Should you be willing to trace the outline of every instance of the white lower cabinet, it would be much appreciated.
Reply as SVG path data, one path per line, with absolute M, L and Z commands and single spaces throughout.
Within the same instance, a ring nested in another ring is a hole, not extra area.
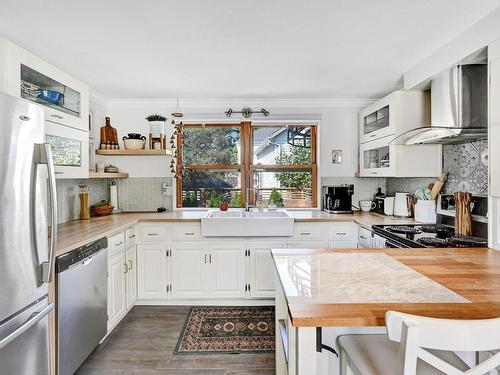
M 358 248 L 358 245 L 357 241 L 329 241 L 328 246 L 328 248 L 342 248 L 347 249 Z
M 327 248 L 328 243 L 325 241 L 293 241 L 291 242 L 287 242 L 286 245 L 287 248 L 298 249 L 316 249 Z
M 283 242 L 269 242 L 251 241 L 250 246 L 250 296 L 257 298 L 274 298 L 275 292 L 275 272 L 274 265 L 271 253 L 271 249 L 279 249 L 284 247 Z
M 188 298 L 202 298 L 206 296 L 207 289 L 206 276 L 206 266 L 208 262 L 208 256 L 207 245 L 204 243 L 181 242 L 181 243 L 174 242 L 172 246 L 172 297 L 181 299 Z
M 126 254 L 126 263 L 127 267 L 126 280 L 126 306 L 128 310 L 133 307 L 137 299 L 137 255 L 136 246 L 134 245 L 126 249 L 125 256 Z
M 349 222 L 327 224 L 323 222 L 317 223 L 297 223 L 293 237 L 245 238 L 201 238 L 200 224 L 189 223 L 159 224 L 138 224 L 137 263 L 137 298 L 140 303 L 153 303 L 157 302 L 172 303 L 193 300 L 236 300 L 245 298 L 264 299 L 273 299 L 275 295 L 275 269 L 271 253 L 272 249 L 288 248 L 303 249 L 318 249 L 331 247 L 344 248 L 357 248 L 357 224 Z M 127 299 L 129 306 L 135 296 L 129 295 Z
M 209 245 L 208 264 L 209 271 L 207 275 L 209 279 L 209 289 L 208 296 L 216 298 L 240 298 L 245 297 L 246 265 L 246 253 L 247 249 L 244 241 L 232 243 L 214 243 Z
M 125 254 L 123 251 L 108 258 L 108 331 L 117 324 L 126 313 L 127 309 L 126 302 L 126 273 Z
M 122 248 L 108 257 L 108 332 L 124 317 L 128 310 L 132 308 L 137 300 L 137 277 L 138 273 L 137 266 L 137 261 L 136 246 L 132 245 L 126 249 Z M 108 245 L 113 243 L 113 238 L 124 234 L 123 233 L 109 238 Z
M 143 300 L 163 300 L 168 297 L 167 288 L 168 276 L 167 253 L 166 244 L 142 244 L 137 245 L 138 295 L 138 299 Z
M 240 298 L 245 297 L 246 274 L 245 241 L 240 242 L 217 242 L 208 244 L 196 242 L 173 242 L 172 247 L 172 297 L 181 299 L 192 298 Z

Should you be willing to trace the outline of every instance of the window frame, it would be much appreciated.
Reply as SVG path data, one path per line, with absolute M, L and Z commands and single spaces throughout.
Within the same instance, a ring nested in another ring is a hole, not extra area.
M 258 124 L 252 125 L 252 122 L 240 122 L 242 123 L 206 124 L 183 124 L 179 125 L 179 131 L 177 137 L 177 153 L 176 175 L 181 177 L 183 169 L 200 170 L 235 170 L 239 171 L 241 184 L 240 190 L 241 198 L 241 208 L 245 207 L 247 186 L 246 186 L 248 174 L 251 188 L 253 188 L 254 180 L 254 175 L 252 171 L 272 172 L 295 171 L 310 171 L 312 178 L 312 191 L 311 208 L 318 208 L 318 176 L 317 153 L 317 125 L 302 124 L 295 126 L 311 127 L 311 160 L 310 164 L 272 164 L 268 165 L 258 164 L 254 164 L 253 155 L 254 151 L 253 138 L 253 134 L 254 128 L 266 126 L 275 127 L 286 127 L 286 124 L 269 124 L 271 125 Z M 239 164 L 213 165 L 183 164 L 183 130 L 186 128 L 201 128 L 204 127 L 225 127 L 240 128 L 240 139 L 241 157 Z M 183 190 L 182 177 L 176 179 L 176 207 L 179 209 L 185 208 L 182 205 Z M 250 204 L 255 205 L 255 194 L 251 194 L 249 198 Z

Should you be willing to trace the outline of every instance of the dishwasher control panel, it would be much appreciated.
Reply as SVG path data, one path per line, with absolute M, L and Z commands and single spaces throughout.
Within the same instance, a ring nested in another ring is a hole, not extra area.
M 65 254 L 57 258 L 56 265 L 56 271 L 61 272 L 69 268 L 85 259 L 90 257 L 94 254 L 108 247 L 108 242 L 106 236 L 100 239 L 93 242 L 80 247 Z

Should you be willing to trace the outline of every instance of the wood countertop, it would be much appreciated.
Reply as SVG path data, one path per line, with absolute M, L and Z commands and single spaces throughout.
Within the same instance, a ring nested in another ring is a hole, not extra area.
M 58 225 L 58 236 L 56 257 L 62 255 L 78 247 L 98 239 L 104 236 L 109 236 L 118 233 L 139 222 L 199 222 L 207 211 L 170 211 L 163 213 L 148 212 L 142 213 L 128 213 L 116 214 L 100 217 L 93 217 L 89 220 L 76 220 Z M 314 210 L 294 210 L 288 212 L 293 216 L 296 222 L 350 222 L 354 221 L 365 227 L 369 228 L 373 225 L 378 224 L 406 224 L 415 223 L 413 219 L 399 219 L 373 213 L 335 214 L 330 214 L 322 211 Z
M 383 326 L 385 313 L 392 310 L 432 317 L 464 319 L 500 318 L 500 251 L 484 248 L 448 248 L 444 249 L 375 249 L 291 250 L 287 249 L 273 250 L 273 256 L 287 303 L 292 324 L 297 327 L 358 326 Z M 373 272 L 373 262 L 381 272 Z

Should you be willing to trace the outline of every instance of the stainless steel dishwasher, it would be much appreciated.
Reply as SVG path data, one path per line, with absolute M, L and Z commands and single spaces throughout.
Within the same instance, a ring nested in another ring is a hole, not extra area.
M 105 237 L 83 246 L 57 258 L 56 266 L 58 299 L 57 310 L 58 354 L 58 375 L 73 375 L 89 355 L 97 346 L 107 333 L 107 238 Z

